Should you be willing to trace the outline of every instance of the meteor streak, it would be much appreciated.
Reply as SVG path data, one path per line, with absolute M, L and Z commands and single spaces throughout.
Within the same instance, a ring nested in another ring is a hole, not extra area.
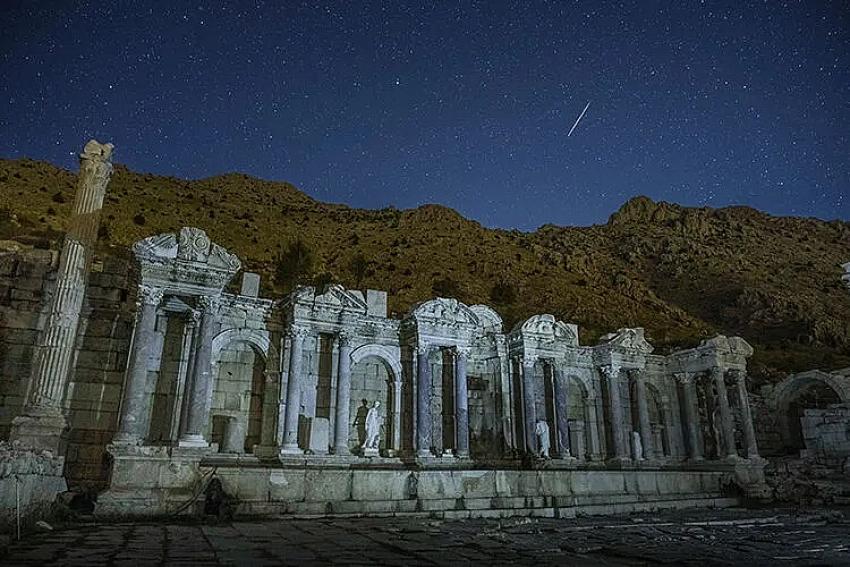
M 568 134 L 568 138 L 571 135 L 588 109 L 590 105 L 590 101 L 589 101 L 582 112 L 581 113 L 576 120 L 574 124 L 570 130 Z

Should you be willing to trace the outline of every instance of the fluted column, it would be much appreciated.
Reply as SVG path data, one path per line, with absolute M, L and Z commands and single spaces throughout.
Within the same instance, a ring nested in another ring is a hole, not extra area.
M 644 458 L 651 459 L 655 456 L 651 429 L 645 380 L 645 377 L 642 370 L 638 369 L 634 369 L 629 372 L 635 384 L 635 391 L 638 413 L 638 419 L 639 431 L 643 452 Z
M 339 455 L 350 455 L 349 438 L 350 400 L 351 380 L 351 351 L 350 336 L 345 332 L 340 332 L 338 339 L 338 371 L 336 395 L 336 408 L 334 442 L 334 454 Z
M 731 459 L 737 457 L 737 453 L 734 435 L 734 426 L 725 382 L 724 371 L 719 367 L 712 367 L 711 374 L 717 395 L 717 401 L 721 422 L 722 447 L 725 452 L 726 457 Z
M 61 250 L 54 292 L 50 300 L 47 322 L 36 346 L 28 395 L 22 414 L 12 421 L 11 440 L 39 449 L 58 451 L 60 439 L 66 423 L 62 407 L 73 360 L 80 315 L 86 291 L 91 250 L 96 241 L 103 199 L 112 171 L 111 157 L 113 146 L 90 140 L 80 155 L 80 168 L 73 211 Z
M 209 423 L 209 401 L 213 385 L 212 364 L 212 343 L 218 327 L 218 318 L 221 298 L 212 296 L 203 296 L 199 298 L 198 305 L 201 312 L 198 335 L 198 341 L 195 347 L 195 357 L 187 407 L 186 429 L 182 434 L 178 443 L 181 447 L 208 447 L 209 444 L 205 437 L 206 430 Z
M 457 348 L 455 360 L 455 409 L 456 453 L 458 457 L 469 457 L 469 428 L 468 405 L 467 368 L 469 349 L 465 348 Z
M 146 435 L 147 414 L 150 410 L 147 383 L 149 362 L 154 341 L 155 326 L 157 317 L 157 310 L 163 296 L 162 289 L 141 284 L 138 291 L 137 304 L 137 316 L 129 362 L 127 370 L 122 402 L 119 428 L 113 442 L 120 444 L 141 444 Z
M 431 455 L 432 420 L 431 405 L 432 386 L 431 379 L 431 371 L 429 359 L 430 350 L 428 345 L 420 344 L 417 350 L 417 421 L 416 448 L 418 457 L 427 457 Z
M 303 453 L 298 444 L 298 429 L 302 387 L 302 369 L 303 347 L 304 340 L 308 332 L 304 328 L 292 326 L 289 331 L 290 339 L 290 360 L 287 384 L 286 407 L 283 442 L 280 453 L 293 454 L 299 454 Z
M 526 356 L 521 359 L 522 375 L 523 397 L 524 419 L 525 449 L 527 453 L 533 454 L 537 454 L 536 425 L 537 420 L 536 409 L 536 405 L 535 368 L 536 358 Z
M 746 385 L 746 373 L 741 370 L 733 370 L 732 372 L 736 382 L 743 425 L 743 429 L 746 455 L 748 459 L 758 458 L 759 456 L 752 417 Z
M 556 417 L 557 435 L 557 445 L 555 449 L 556 456 L 562 459 L 570 458 L 571 454 L 570 451 L 569 428 L 568 418 L 569 404 L 568 379 L 564 374 L 562 369 L 553 363 L 552 368 L 554 387 L 554 401 Z
M 700 422 L 697 407 L 698 402 L 697 397 L 695 379 L 695 374 L 686 372 L 676 374 L 677 380 L 681 383 L 684 396 L 684 407 L 688 444 L 688 456 L 695 461 L 699 461 L 703 459 L 702 453 L 699 440 L 700 430 Z
M 611 417 L 612 436 L 614 457 L 620 459 L 628 459 L 628 445 L 625 438 L 623 411 L 620 389 L 620 379 L 619 381 L 620 368 L 615 365 L 605 365 L 600 368 L 608 384 L 608 389 L 609 413 Z

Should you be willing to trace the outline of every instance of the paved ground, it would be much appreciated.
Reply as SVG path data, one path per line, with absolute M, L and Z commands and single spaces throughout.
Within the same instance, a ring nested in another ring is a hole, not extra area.
M 611 518 L 582 518 L 574 520 L 531 520 L 527 519 L 446 521 L 410 518 L 237 521 L 224 524 L 152 523 L 85 524 L 31 536 L 11 546 L 0 565 L 168 565 L 181 563 L 195 565 L 283 565 L 328 564 L 395 565 L 456 565 L 470 562 L 491 564 L 638 565 L 659 563 L 701 565 L 713 564 L 782 565 L 850 565 L 850 509 L 796 511 L 777 509 L 753 510 L 734 509 L 719 511 L 680 511 Z

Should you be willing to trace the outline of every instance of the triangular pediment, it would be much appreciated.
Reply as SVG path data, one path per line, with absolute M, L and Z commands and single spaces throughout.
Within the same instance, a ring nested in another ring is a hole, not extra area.
M 604 335 L 600 340 L 600 345 L 610 348 L 616 348 L 637 351 L 644 354 L 650 354 L 655 348 L 646 340 L 644 328 L 637 328 L 624 328 L 612 333 Z

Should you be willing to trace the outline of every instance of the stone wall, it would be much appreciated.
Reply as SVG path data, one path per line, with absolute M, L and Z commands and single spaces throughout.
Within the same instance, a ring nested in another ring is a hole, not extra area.
M 804 440 L 806 447 L 805 456 L 817 459 L 831 460 L 835 459 L 842 460 L 850 456 L 850 405 L 838 405 L 823 409 L 807 409 L 801 421 Z
M 69 381 L 64 404 L 70 427 L 64 440 L 66 476 L 70 486 L 86 485 L 103 486 L 107 479 L 108 468 L 105 460 L 105 446 L 110 442 L 115 429 L 132 330 L 135 307 L 128 291 L 135 288 L 135 276 L 132 261 L 125 252 L 110 249 L 109 254 L 97 255 L 93 261 L 77 343 L 78 348 L 75 369 Z M 8 438 L 12 419 L 19 413 L 23 405 L 28 381 L 31 375 L 34 347 L 45 323 L 45 309 L 55 286 L 55 271 L 58 254 L 53 250 L 24 249 L 7 246 L 7 250 L 0 253 L 0 438 Z
M 16 524 L 16 509 L 19 504 L 22 524 L 27 524 L 50 515 L 52 506 L 57 494 L 66 491 L 66 483 L 62 473 L 63 466 L 62 459 L 53 456 L 48 452 L 36 453 L 5 442 L 0 442 L 0 532 L 13 532 Z

